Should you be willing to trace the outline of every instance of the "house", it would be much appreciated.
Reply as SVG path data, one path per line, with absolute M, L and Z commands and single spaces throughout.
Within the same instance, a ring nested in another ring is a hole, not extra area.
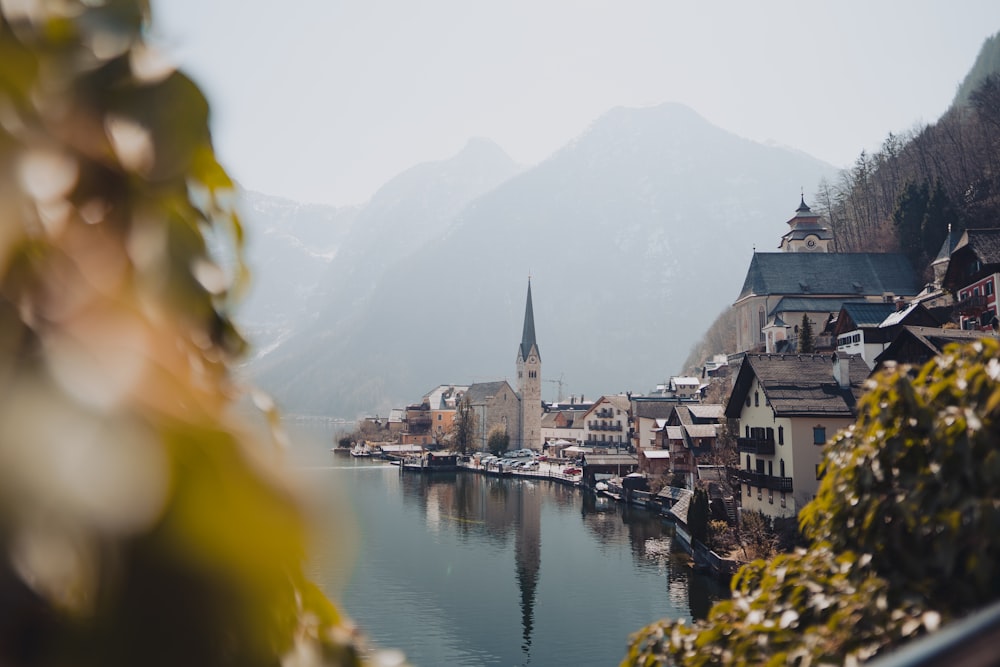
M 922 303 L 914 302 L 908 305 L 904 302 L 899 301 L 895 303 L 845 303 L 835 321 L 833 332 L 836 340 L 836 350 L 839 355 L 860 355 L 870 368 L 874 368 L 876 357 L 883 352 L 905 326 L 939 327 L 940 322 Z
M 580 418 L 583 428 L 582 436 L 584 445 L 595 448 L 595 451 L 628 450 L 630 443 L 628 432 L 628 418 L 630 406 L 630 399 L 626 394 L 603 396 L 593 404 L 589 410 Z
M 771 517 L 795 517 L 800 509 L 813 498 L 817 490 L 823 446 L 836 432 L 852 424 L 856 416 L 856 404 L 870 371 L 860 356 L 812 354 L 796 355 L 748 354 L 744 356 L 725 410 L 725 417 L 738 421 L 739 436 L 737 442 L 741 466 L 735 473 L 741 484 L 743 509 L 760 511 Z
M 630 395 L 629 427 L 630 445 L 634 451 L 639 452 L 656 447 L 656 432 L 660 430 L 673 411 L 678 402 L 676 398 L 661 395 L 645 396 Z
M 754 253 L 741 291 L 733 306 L 737 317 L 737 352 L 779 351 L 796 349 L 803 317 L 808 317 L 814 334 L 824 331 L 827 323 L 845 303 L 893 301 L 899 296 L 911 297 L 921 292 L 922 284 L 906 256 L 894 253 L 830 253 L 829 231 L 819 223 L 803 200 L 794 217 L 788 223 L 792 230 L 782 238 L 781 253 Z M 819 346 L 832 345 L 832 341 L 822 339 Z
M 875 371 L 880 370 L 888 363 L 902 363 L 920 366 L 939 354 L 950 343 L 967 343 L 988 336 L 995 336 L 995 332 L 927 327 L 904 326 L 900 332 L 884 351 L 875 358 Z
M 1000 325 L 997 319 L 997 292 L 1000 270 L 1000 228 L 966 230 L 955 245 L 942 282 L 943 288 L 954 294 L 959 327 L 968 330 L 997 329 Z
M 543 444 L 541 448 L 545 449 L 550 443 L 562 441 L 566 444 L 581 443 L 583 439 L 583 427 L 581 418 L 593 404 L 587 403 L 578 403 L 574 400 L 568 404 L 549 404 L 544 406 L 541 422 L 541 429 Z
M 669 472 L 675 477 L 680 476 L 685 479 L 685 487 L 694 489 L 696 479 L 698 462 L 715 449 L 719 428 L 724 415 L 724 406 L 717 404 L 675 405 L 666 421 L 656 435 L 655 449 L 669 451 Z

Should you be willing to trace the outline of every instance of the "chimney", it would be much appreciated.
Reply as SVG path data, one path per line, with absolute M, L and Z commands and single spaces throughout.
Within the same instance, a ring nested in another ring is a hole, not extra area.
M 908 304 L 903 297 L 897 297 L 896 304 L 896 312 L 904 311 Z
M 844 360 L 835 352 L 832 357 L 833 365 L 833 376 L 839 387 L 847 390 L 850 386 L 850 361 L 849 357 Z

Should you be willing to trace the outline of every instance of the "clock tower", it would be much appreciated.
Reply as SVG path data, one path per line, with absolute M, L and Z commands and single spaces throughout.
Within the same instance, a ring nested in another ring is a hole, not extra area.
M 794 217 L 786 222 L 791 228 L 782 238 L 779 248 L 785 252 L 830 252 L 833 239 L 833 235 L 829 227 L 823 224 L 819 215 L 813 213 L 809 207 L 804 203 L 804 195 Z
M 542 403 L 541 394 L 541 360 L 536 340 L 531 291 L 531 284 L 529 277 L 522 338 L 517 355 L 517 381 L 520 400 L 520 447 L 540 449 L 542 445 L 541 434 Z

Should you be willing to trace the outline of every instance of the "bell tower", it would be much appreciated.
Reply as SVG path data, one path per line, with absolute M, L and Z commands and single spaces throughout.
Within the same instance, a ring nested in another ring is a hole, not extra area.
M 521 447 L 540 449 L 542 444 L 541 433 L 542 402 L 541 397 L 541 359 L 536 340 L 532 301 L 530 277 L 529 277 L 522 338 L 518 351 L 516 363 L 518 391 L 520 399 L 520 421 Z

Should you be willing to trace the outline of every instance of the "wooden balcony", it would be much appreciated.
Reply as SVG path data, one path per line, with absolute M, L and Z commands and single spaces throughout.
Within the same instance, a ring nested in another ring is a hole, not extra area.
M 982 295 L 973 295 L 960 300 L 955 305 L 955 310 L 964 316 L 977 316 L 987 309 L 987 297 Z
M 793 491 L 793 479 L 789 477 L 777 477 L 751 471 L 743 470 L 736 470 L 735 472 L 737 477 L 741 483 L 761 488 L 765 488 L 788 493 Z
M 738 438 L 737 441 L 738 450 L 742 453 L 761 455 L 774 455 L 775 451 L 775 442 L 773 437 L 769 438 Z

